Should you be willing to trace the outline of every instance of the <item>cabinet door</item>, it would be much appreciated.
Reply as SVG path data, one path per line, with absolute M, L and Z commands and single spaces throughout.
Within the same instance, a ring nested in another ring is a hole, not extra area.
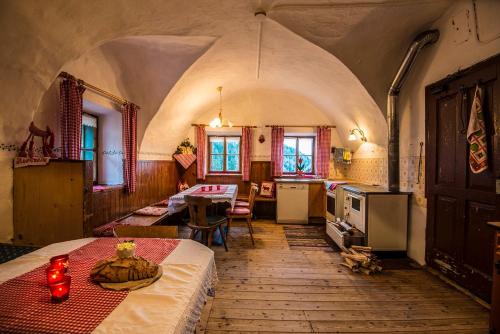
M 320 218 L 325 218 L 326 210 L 326 192 L 324 188 L 323 184 L 316 184 L 312 183 L 314 184 L 309 184 L 308 214 L 309 217 Z
M 75 239 L 83 238 L 83 196 L 84 192 L 83 169 L 83 162 L 79 161 L 70 162 L 66 161 L 53 161 L 45 166 L 33 166 L 14 169 L 14 242 L 18 244 L 44 246 L 52 243 Z

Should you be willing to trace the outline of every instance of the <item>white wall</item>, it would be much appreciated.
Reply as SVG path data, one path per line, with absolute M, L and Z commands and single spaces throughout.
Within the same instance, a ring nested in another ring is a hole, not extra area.
M 425 141 L 425 87 L 457 71 L 468 67 L 500 52 L 500 38 L 487 43 L 477 42 L 472 1 L 461 0 L 448 10 L 433 26 L 440 30 L 440 40 L 434 45 L 425 50 L 417 61 L 402 90 L 400 101 L 401 118 L 400 141 L 401 158 L 418 156 L 418 142 Z M 417 202 L 418 198 L 413 197 L 409 230 L 409 256 L 421 264 L 425 263 L 426 200 Z M 500 34 L 500 26 L 498 22 L 500 15 L 500 1 L 478 1 L 479 28 L 483 39 L 491 39 Z
M 264 125 L 331 125 L 332 123 L 328 116 L 319 108 L 306 98 L 295 93 L 286 91 L 258 90 L 252 90 L 236 94 L 227 99 L 223 98 L 222 106 L 223 110 L 223 117 L 230 120 L 234 125 L 249 125 L 258 126 L 254 130 L 253 147 L 251 159 L 255 161 L 269 161 L 271 154 L 271 129 Z M 206 109 L 193 122 L 207 124 L 218 115 L 219 105 L 215 104 Z M 315 129 L 311 127 L 303 128 L 285 127 L 286 133 L 307 134 L 315 134 Z M 341 147 L 346 140 L 341 140 L 336 129 L 332 129 L 332 146 Z M 213 129 L 207 128 L 207 133 L 236 133 L 241 134 L 241 129 L 237 128 L 231 129 Z M 187 134 L 194 145 L 194 131 L 192 127 Z M 265 136 L 265 142 L 261 143 L 257 140 L 261 134 Z M 214 94 L 218 93 L 214 89 Z

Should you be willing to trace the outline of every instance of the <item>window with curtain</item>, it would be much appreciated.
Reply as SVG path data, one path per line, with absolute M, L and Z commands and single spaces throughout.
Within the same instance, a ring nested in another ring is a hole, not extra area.
M 298 166 L 299 159 L 302 159 L 302 173 L 311 174 L 314 172 L 314 160 L 315 138 L 311 136 L 305 137 L 289 136 L 285 136 L 283 150 L 283 173 L 288 174 L 296 174 L 298 171 Z
M 210 173 L 241 173 L 241 136 L 209 136 L 208 165 L 208 169 Z
M 97 184 L 98 178 L 98 119 L 96 116 L 86 113 L 82 113 L 82 128 L 81 135 L 82 137 L 81 142 L 82 144 L 80 156 L 81 160 L 93 161 L 93 180 L 94 184 Z

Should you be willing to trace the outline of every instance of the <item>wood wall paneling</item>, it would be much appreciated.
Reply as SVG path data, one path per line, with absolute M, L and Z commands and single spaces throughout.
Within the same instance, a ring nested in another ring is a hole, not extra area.
M 92 203 L 91 214 L 87 216 L 86 227 L 87 234 L 91 234 L 92 229 L 96 227 L 122 217 L 131 212 L 148 205 L 163 200 L 176 193 L 176 186 L 179 179 L 179 171 L 175 161 L 149 161 L 144 160 L 138 161 L 137 168 L 137 185 L 136 192 L 128 195 L 123 188 L 114 188 L 100 192 L 96 192 L 92 193 Z

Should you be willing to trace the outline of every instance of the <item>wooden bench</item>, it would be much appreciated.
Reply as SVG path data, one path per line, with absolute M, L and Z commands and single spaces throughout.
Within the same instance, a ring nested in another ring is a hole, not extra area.
M 169 215 L 168 211 L 161 215 L 149 215 L 137 214 L 136 211 L 130 213 L 125 216 L 118 219 L 109 223 L 102 225 L 93 229 L 93 235 L 97 237 L 106 237 L 113 236 L 113 230 L 118 226 L 141 226 L 143 227 L 157 225 L 163 222 Z M 165 206 L 161 201 L 160 203 L 156 203 L 150 206 L 163 207 Z

